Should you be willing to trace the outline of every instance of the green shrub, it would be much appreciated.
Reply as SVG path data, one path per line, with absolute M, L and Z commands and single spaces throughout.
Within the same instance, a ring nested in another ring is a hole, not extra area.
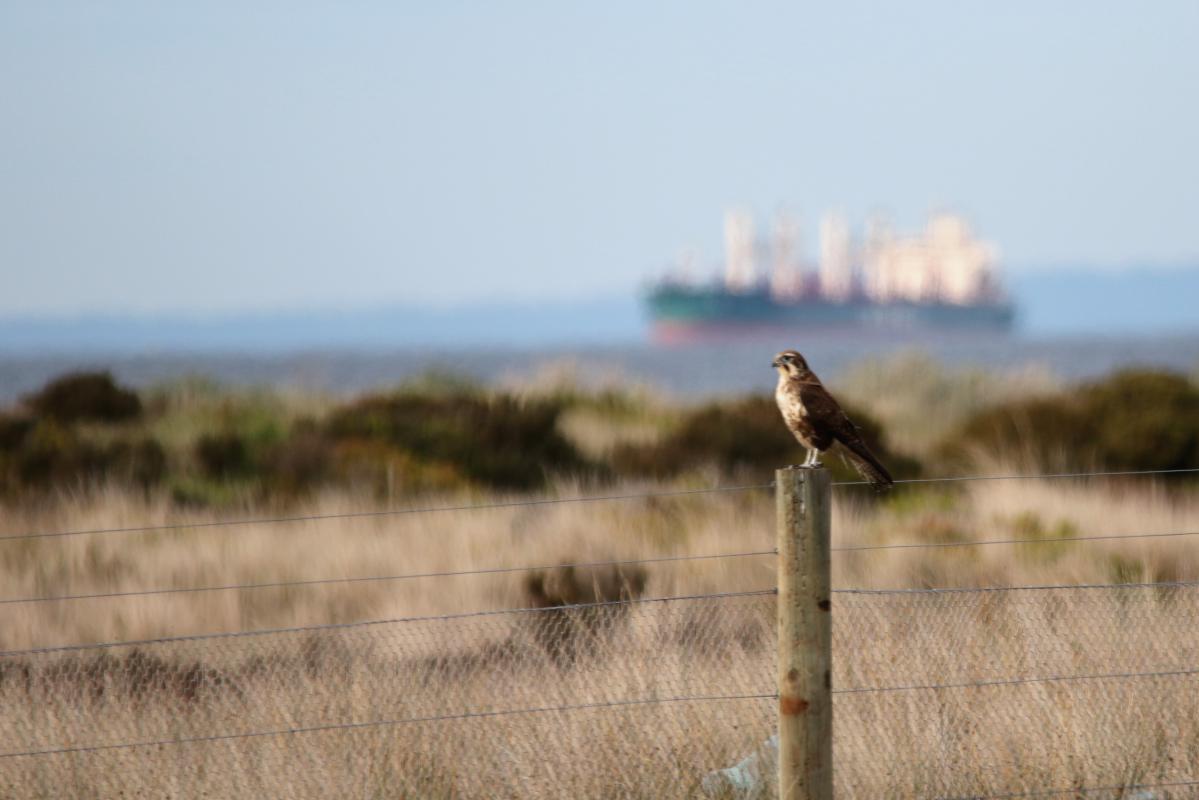
M 243 437 L 235 433 L 227 432 L 201 435 L 195 442 L 193 453 L 205 476 L 212 479 L 225 480 L 236 477 L 242 477 L 252 472 L 254 468 L 247 445 Z
M 710 403 L 686 414 L 678 428 L 659 442 L 647 445 L 624 445 L 613 451 L 612 466 L 616 472 L 663 478 L 706 466 L 714 466 L 725 474 L 744 472 L 768 474 L 779 467 L 802 462 L 805 452 L 785 426 L 773 397 L 765 395 L 752 395 L 737 400 Z M 864 412 L 854 408 L 846 408 L 846 412 L 858 425 L 863 438 L 874 453 L 896 477 L 909 476 L 919 471 L 915 461 L 893 453 L 885 444 L 881 426 Z M 835 448 L 822 459 L 838 480 L 853 480 L 859 478 L 853 468 L 837 457 Z
M 275 494 L 290 498 L 303 494 L 338 476 L 333 471 L 333 444 L 311 419 L 297 421 L 286 435 L 281 435 L 275 425 L 256 427 L 244 433 L 231 431 L 203 434 L 193 443 L 192 452 L 203 479 L 198 485 L 240 482 L 268 497 Z M 186 496 L 192 505 L 196 496 L 213 494 L 209 492 L 187 492 L 181 483 L 182 490 L 176 492 L 176 496 Z
M 589 465 L 556 428 L 561 407 L 555 403 L 537 400 L 524 401 L 505 395 L 487 397 L 471 392 L 448 392 L 437 394 L 402 392 L 390 395 L 371 396 L 332 412 L 325 429 L 336 442 L 371 440 L 384 442 L 420 460 L 449 465 L 472 481 L 498 488 L 528 490 L 543 487 L 548 474 L 581 471 Z
M 1019 400 L 989 409 L 973 416 L 940 447 L 940 454 L 950 465 L 963 466 L 979 456 L 1026 462 L 1052 469 L 1063 469 L 1085 462 L 1084 452 L 1095 439 L 1095 421 L 1088 418 L 1075 397 L 1050 397 Z
M 79 372 L 64 375 L 50 382 L 38 392 L 25 398 L 25 404 L 39 416 L 52 418 L 60 422 L 92 421 L 109 422 L 120 422 L 135 419 L 142 414 L 142 403 L 134 392 L 118 386 L 109 372 Z
M 36 424 L 36 420 L 30 417 L 8 414 L 0 414 L 0 453 L 15 450 L 20 447 L 28 434 L 32 431 Z
M 612 464 L 617 472 L 664 478 L 695 468 L 714 465 L 723 472 L 734 472 L 744 468 L 770 468 L 797 461 L 798 446 L 786 429 L 772 400 L 764 396 L 751 396 L 734 402 L 714 402 L 687 413 L 677 428 L 656 444 L 619 446 L 613 451 Z
M 338 442 L 333 446 L 330 480 L 356 490 L 366 490 L 382 501 L 390 502 L 397 495 L 416 493 L 434 493 L 460 490 L 470 485 L 470 481 L 454 466 L 445 462 L 424 461 L 385 442 L 365 439 L 354 439 Z
M 290 495 L 302 494 L 332 478 L 333 446 L 311 421 L 300 421 L 285 439 L 267 448 L 262 457 L 260 468 L 265 483 L 270 491 Z
M 181 508 L 196 509 L 244 507 L 259 501 L 257 487 L 223 481 L 218 481 L 182 474 L 174 474 L 166 486 L 168 496 L 173 504 Z
M 54 421 L 49 420 L 38 423 L 27 435 L 19 448 L 9 456 L 13 474 L 17 483 L 27 487 L 45 488 L 64 486 L 86 480 L 94 480 L 102 477 L 105 458 L 100 447 L 90 442 L 82 440 L 70 430 Z
M 72 430 L 52 420 L 44 420 L 37 423 L 15 448 L 5 453 L 0 465 L 7 486 L 40 490 L 69 487 L 87 483 L 115 482 L 145 489 L 160 482 L 167 472 L 167 455 L 158 442 L 149 437 L 132 440 L 117 440 L 103 444 L 87 440 Z
M 168 461 L 166 452 L 157 441 L 149 437 L 145 437 L 131 441 L 118 441 L 111 444 L 105 450 L 104 478 L 128 485 L 135 486 L 145 490 L 163 481 L 168 472 Z
M 1030 461 L 1046 469 L 1100 468 L 1118 470 L 1178 469 L 1199 465 L 1199 390 L 1182 376 L 1168 372 L 1148 370 L 1126 370 L 1102 380 L 1085 384 L 1068 393 L 1007 403 L 973 416 L 941 448 L 942 455 L 961 463 L 980 453 L 993 457 Z
M 1102 464 L 1111 469 L 1173 469 L 1199 466 L 1199 389 L 1182 376 L 1164 371 L 1130 370 L 1117 373 L 1106 380 L 1086 386 L 1081 393 L 1082 403 L 1095 431 L 1094 445 Z

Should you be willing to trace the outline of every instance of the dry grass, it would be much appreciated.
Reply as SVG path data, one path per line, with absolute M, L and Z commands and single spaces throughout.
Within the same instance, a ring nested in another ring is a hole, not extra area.
M 524 613 L 110 649 L 7 657 L 0 677 L 2 752 L 296 728 L 322 724 L 691 695 L 771 692 L 773 652 L 770 597 L 637 604 L 568 664 L 551 656 Z M 694 797 L 703 775 L 751 752 L 770 733 L 771 700 L 728 700 L 511 715 L 77 754 L 0 759 L 0 793 L 10 796 Z M 773 504 L 768 492 L 739 493 L 329 521 L 0 542 L 5 598 L 486 568 L 499 566 L 769 549 L 773 543 Z M 1184 778 L 1199 754 L 1199 707 L 1193 676 L 837 695 L 838 796 L 867 798 L 951 796 Z M 965 595 L 837 595 L 834 686 L 848 688 L 1193 668 L 1199 651 L 1199 589 L 1131 589 Z M 521 574 L 510 574 L 6 605 L 0 647 L 5 649 L 454 613 L 528 605 Z M 1140 479 L 1121 483 L 985 482 L 876 502 L 854 489 L 837 490 L 834 546 L 1199 530 L 1199 496 Z M 1128 582 L 1199 578 L 1197 542 L 1184 538 L 1087 543 L 867 551 L 834 557 L 837 587 L 906 587 Z M 177 522 L 177 512 L 152 500 L 111 491 L 0 516 L 0 534 Z M 649 565 L 645 595 L 650 597 L 769 588 L 775 582 L 771 558 L 756 557 Z M 321 515 L 364 510 L 357 498 L 329 494 L 302 511 Z

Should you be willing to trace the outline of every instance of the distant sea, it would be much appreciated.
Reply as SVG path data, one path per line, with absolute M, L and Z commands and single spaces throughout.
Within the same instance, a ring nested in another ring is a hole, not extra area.
M 892 357 L 911 350 L 926 353 L 948 365 L 970 365 L 994 369 L 1042 368 L 1067 380 L 1097 375 L 1125 365 L 1158 366 L 1186 372 L 1199 371 L 1199 333 L 1192 334 L 1125 336 L 1099 335 L 1059 336 L 880 338 L 868 336 L 826 336 L 669 348 L 641 345 L 553 347 L 473 347 L 315 350 L 272 353 L 200 352 L 50 354 L 36 355 L 0 354 L 0 404 L 6 404 L 41 385 L 52 376 L 76 369 L 110 369 L 122 381 L 140 387 L 190 376 L 203 376 L 231 386 L 276 386 L 343 394 L 388 387 L 430 371 L 468 376 L 483 382 L 523 383 L 556 375 L 573 375 L 582 383 L 600 386 L 634 381 L 674 395 L 712 395 L 772 389 L 775 378 L 769 363 L 774 352 L 787 347 L 801 348 L 816 371 L 829 379 L 860 359 Z
M 767 389 L 774 385 L 769 359 L 779 348 L 798 347 L 826 379 L 865 357 L 887 358 L 906 350 L 922 351 L 948 364 L 999 368 L 1040 367 L 1066 379 L 1097 375 L 1126 365 L 1156 365 L 1188 372 L 1199 370 L 1199 268 L 1148 267 L 1110 270 L 1060 268 L 1017 272 L 1008 281 L 1020 315 L 1017 330 L 1006 336 L 940 334 L 912 337 L 861 333 L 845 335 L 798 335 L 788 339 L 667 348 L 648 344 L 647 325 L 636 293 L 581 301 L 519 305 L 497 303 L 446 309 L 402 307 L 350 311 L 272 312 L 206 316 L 170 314 L 55 317 L 0 317 L 0 404 L 7 404 L 66 370 L 109 368 L 123 381 L 141 386 L 198 374 L 229 385 L 275 385 L 342 394 L 386 387 L 431 370 L 458 373 L 486 382 L 523 382 L 550 371 L 569 371 L 585 382 L 633 381 L 675 394 L 708 395 Z

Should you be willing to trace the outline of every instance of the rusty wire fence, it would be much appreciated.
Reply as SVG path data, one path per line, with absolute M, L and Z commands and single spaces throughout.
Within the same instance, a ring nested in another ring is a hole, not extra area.
M 0 652 L 0 797 L 353 797 L 655 798 L 772 796 L 777 642 L 774 587 L 761 590 L 648 598 L 627 589 L 619 599 L 529 608 Z M 833 638 L 836 793 L 845 798 L 1004 798 L 1027 797 L 1174 798 L 1199 796 L 1199 582 L 934 590 L 833 590 Z M 682 557 L 688 560 L 770 559 L 769 550 Z M 145 603 L 166 591 L 238 591 L 246 585 L 147 590 Z M 68 597 L 0 598 L 6 602 L 61 602 Z M 532 568 L 499 567 L 454 574 L 488 574 Z M 100 535 L 104 530 L 29 535 Z M 603 562 L 617 570 L 639 562 Z

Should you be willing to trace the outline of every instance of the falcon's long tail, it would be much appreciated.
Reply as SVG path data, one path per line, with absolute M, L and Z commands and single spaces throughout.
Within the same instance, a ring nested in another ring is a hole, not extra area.
M 855 441 L 841 441 L 845 448 L 845 455 L 859 473 L 877 489 L 881 490 L 890 488 L 895 482 L 888 471 L 870 451 L 863 441 L 859 439 Z

